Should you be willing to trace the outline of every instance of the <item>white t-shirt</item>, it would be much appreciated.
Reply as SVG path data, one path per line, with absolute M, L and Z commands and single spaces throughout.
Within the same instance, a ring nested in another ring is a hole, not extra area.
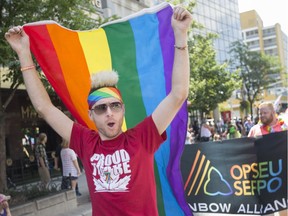
M 200 135 L 200 137 L 210 137 L 212 134 L 210 130 L 204 126 L 202 124 Z
M 76 154 L 72 149 L 68 148 L 62 148 L 61 153 L 62 166 L 63 170 L 63 176 L 67 176 L 68 177 L 71 172 L 71 176 L 76 177 L 78 177 L 78 173 L 76 168 L 73 163 L 73 161 L 77 160 L 77 158 Z
M 188 130 L 186 136 L 185 144 L 192 144 L 191 141 L 191 134 Z

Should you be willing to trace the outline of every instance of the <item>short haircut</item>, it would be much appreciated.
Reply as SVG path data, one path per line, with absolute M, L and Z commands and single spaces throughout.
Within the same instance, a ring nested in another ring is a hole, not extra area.
M 269 102 L 265 102 L 261 103 L 258 107 L 260 109 L 264 107 L 270 108 L 268 109 L 274 112 L 275 112 L 275 111 L 273 103 Z
M 38 137 L 38 141 L 37 139 L 38 143 L 39 143 L 43 142 L 46 137 L 47 139 L 47 135 L 44 133 L 40 133 Z
M 61 145 L 62 148 L 67 148 L 69 145 L 68 141 L 67 141 L 63 139 Z

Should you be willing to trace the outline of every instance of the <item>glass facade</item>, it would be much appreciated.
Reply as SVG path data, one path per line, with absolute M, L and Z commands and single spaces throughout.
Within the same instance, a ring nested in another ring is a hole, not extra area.
M 193 34 L 199 34 L 214 33 L 218 34 L 218 38 L 214 42 L 214 46 L 216 53 L 217 62 L 222 63 L 227 62 L 230 58 L 229 52 L 231 43 L 238 40 L 242 40 L 240 20 L 238 4 L 238 0 L 196 0 L 196 5 L 192 12 L 193 14 L 193 19 L 199 23 L 204 26 L 204 29 L 198 30 L 194 30 Z M 157 4 L 164 1 L 158 0 L 153 0 L 153 4 Z M 229 69 L 233 70 L 236 68 L 231 64 Z M 182 3 L 187 3 L 187 1 L 182 1 Z
M 238 0 L 196 0 L 196 6 L 193 11 L 193 18 L 198 22 L 204 26 L 204 30 L 196 30 L 193 34 L 204 34 L 209 32 L 218 34 L 218 38 L 214 42 L 214 46 L 216 50 L 216 58 L 219 63 L 223 63 L 230 59 L 229 51 L 232 42 L 242 39 L 241 32 L 240 19 L 238 5 Z M 232 64 L 229 69 L 234 70 L 235 68 Z

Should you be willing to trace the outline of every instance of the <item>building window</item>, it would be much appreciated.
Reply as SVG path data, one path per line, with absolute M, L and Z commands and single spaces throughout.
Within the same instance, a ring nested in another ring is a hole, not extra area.
M 265 50 L 265 54 L 267 55 L 274 56 L 278 56 L 278 53 L 277 48 L 273 48 L 275 49 L 269 49 Z
M 275 35 L 276 33 L 275 34 L 275 29 L 274 28 L 270 28 L 268 29 L 264 29 L 263 32 L 263 37 L 272 36 L 270 35 Z
M 273 46 L 277 45 L 276 44 L 276 38 L 271 38 L 269 39 L 265 39 L 264 42 L 264 47 Z
M 247 39 L 251 38 L 258 37 L 258 30 L 257 29 L 255 30 L 247 31 L 246 33 L 246 37 Z
M 259 47 L 259 40 L 255 40 L 253 41 L 247 42 L 247 44 L 250 49 L 253 48 Z

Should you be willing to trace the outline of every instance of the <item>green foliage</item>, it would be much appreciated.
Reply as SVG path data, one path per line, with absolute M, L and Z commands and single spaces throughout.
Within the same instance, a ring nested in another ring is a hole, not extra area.
M 278 59 L 258 52 L 253 51 L 249 51 L 249 47 L 241 41 L 237 41 L 232 44 L 230 51 L 232 55 L 232 59 L 237 66 L 240 70 L 240 77 L 242 81 L 244 88 L 245 95 L 250 104 L 251 116 L 253 111 L 252 107 L 255 101 L 261 99 L 261 96 L 264 90 L 268 89 L 269 85 L 276 81 L 272 76 L 276 74 L 280 74 L 281 70 L 281 66 Z
M 249 111 L 250 107 L 250 105 L 249 101 L 246 100 L 242 100 L 240 103 L 240 109 L 242 112 L 246 110 Z
M 53 20 L 57 22 L 61 25 L 70 29 L 77 30 L 81 30 L 97 28 L 104 23 L 118 18 L 115 16 L 105 19 L 96 15 L 97 13 L 96 9 L 92 4 L 92 0 L 32 0 L 28 1 L 20 0 L 17 1 L 13 0 L 9 1 L 5 0 L 1 0 L 0 9 L 1 9 L 0 24 L 0 66 L 8 66 L 9 70 L 8 74 L 4 76 L 4 81 L 8 81 L 11 82 L 11 89 L 17 88 L 23 81 L 21 73 L 19 69 L 20 67 L 17 56 L 11 49 L 4 37 L 5 32 L 12 26 L 22 25 L 26 23 L 34 22 L 42 20 Z M 48 93 L 53 92 L 53 90 L 46 80 L 44 74 L 39 75 L 47 88 L 48 86 Z
M 224 64 L 221 65 L 216 62 L 216 53 L 214 49 L 212 44 L 213 40 L 216 36 L 212 34 L 208 34 L 207 36 L 196 35 L 191 43 L 190 48 L 190 53 L 191 71 L 190 90 L 189 99 L 192 103 L 191 108 L 199 110 L 203 113 L 207 113 L 215 109 L 219 103 L 226 101 L 231 95 L 234 90 L 238 88 L 240 84 L 237 80 L 239 75 L 235 72 L 231 73 L 226 69 L 228 65 Z

